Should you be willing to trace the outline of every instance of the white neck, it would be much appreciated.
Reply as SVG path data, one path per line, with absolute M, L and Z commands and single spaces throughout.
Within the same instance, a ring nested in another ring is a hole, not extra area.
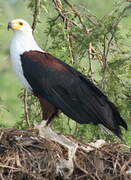
M 37 51 L 45 52 L 37 45 L 36 41 L 35 41 L 33 36 L 32 33 L 27 33 L 16 31 L 15 33 L 14 31 L 14 36 L 12 40 L 10 48 L 11 53 L 11 57 L 14 53 L 14 51 L 18 53 L 20 54 L 18 55 L 20 55 L 26 51 L 35 50 L 39 50 Z
M 26 32 L 16 31 L 15 33 L 14 31 L 14 36 L 12 40 L 10 48 L 11 60 L 13 67 L 14 70 L 18 78 L 22 83 L 27 90 L 31 91 L 32 89 L 30 85 L 27 81 L 23 74 L 23 70 L 22 68 L 20 55 L 21 55 L 25 52 L 27 52 L 31 50 L 34 50 L 44 52 L 37 44 L 33 37 L 32 33 Z

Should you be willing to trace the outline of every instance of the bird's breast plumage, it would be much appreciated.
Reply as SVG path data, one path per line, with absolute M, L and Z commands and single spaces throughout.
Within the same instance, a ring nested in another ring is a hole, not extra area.
M 18 78 L 26 89 L 29 91 L 32 91 L 32 87 L 31 86 L 24 75 L 24 73 L 21 62 L 21 55 L 25 53 L 23 52 L 27 52 L 31 50 L 38 50 L 43 52 L 44 51 L 40 48 L 39 47 L 36 43 L 32 35 L 33 34 L 28 34 L 20 32 L 16 32 L 14 35 L 13 39 L 12 40 L 10 48 L 11 60 L 13 68 Z
M 26 79 L 24 75 L 23 70 L 21 63 L 21 59 L 20 54 L 19 44 L 15 43 L 17 42 L 12 42 L 10 49 L 11 59 L 11 63 L 13 67 L 14 71 L 16 74 L 18 79 L 20 80 L 24 87 L 25 88 L 29 91 L 32 91 L 32 89 L 30 85 Z
M 19 55 L 17 56 L 14 57 L 14 55 L 11 59 L 13 60 L 11 60 L 13 68 L 16 74 L 18 79 L 20 80 L 24 87 L 25 88 L 29 91 L 32 91 L 32 89 L 30 85 L 26 79 L 24 75 L 23 70 L 21 64 L 20 56 Z

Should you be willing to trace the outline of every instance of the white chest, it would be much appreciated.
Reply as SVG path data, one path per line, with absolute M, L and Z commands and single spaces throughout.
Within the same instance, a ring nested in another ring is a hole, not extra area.
M 32 50 L 37 50 L 42 52 L 44 51 L 40 48 L 39 47 L 36 43 L 31 33 L 27 34 L 29 33 L 23 33 L 18 31 L 18 32 L 15 33 L 12 41 L 11 44 L 10 48 L 11 60 L 13 67 L 14 70 L 18 78 L 22 83 L 27 90 L 32 91 L 32 89 L 30 85 L 24 76 L 22 67 L 21 63 L 20 56 L 21 55 L 25 52 Z
M 11 52 L 11 62 L 14 70 L 16 74 L 18 79 L 20 80 L 24 87 L 25 88 L 29 91 L 32 91 L 32 89 L 30 85 L 24 76 L 22 67 L 20 57 L 18 54 L 14 53 Z
M 10 48 L 11 62 L 14 70 L 16 74 L 18 79 L 20 80 L 24 87 L 25 88 L 29 91 L 32 91 L 32 89 L 30 85 L 24 76 L 23 70 L 22 67 L 20 58 L 20 54 L 24 53 L 21 51 L 22 46 L 20 44 L 18 40 L 17 42 L 14 38 L 11 44 Z

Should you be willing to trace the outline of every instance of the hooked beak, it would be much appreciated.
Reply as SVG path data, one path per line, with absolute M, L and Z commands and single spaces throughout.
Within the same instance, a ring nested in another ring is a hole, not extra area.
M 13 23 L 9 22 L 7 27 L 8 31 L 10 29 L 12 29 L 12 24 Z

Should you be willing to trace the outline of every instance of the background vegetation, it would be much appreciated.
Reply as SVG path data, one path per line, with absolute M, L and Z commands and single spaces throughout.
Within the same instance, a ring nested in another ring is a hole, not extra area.
M 131 69 L 130 65 L 131 55 L 131 36 L 130 32 L 131 28 L 131 2 L 124 0 L 112 0 L 108 1 L 104 0 L 74 0 L 70 1 L 64 0 L 40 0 L 31 0 L 25 1 L 19 0 L 0 0 L 1 7 L 0 8 L 0 22 L 1 26 L 0 31 L 0 45 L 1 47 L 0 60 L 0 123 L 1 127 L 10 127 L 14 126 L 20 128 L 25 128 L 41 121 L 41 114 L 39 105 L 36 99 L 22 90 L 20 93 L 21 86 L 12 71 L 9 59 L 9 44 L 12 36 L 12 32 L 7 32 L 6 27 L 9 20 L 16 18 L 21 18 L 25 19 L 31 23 L 33 22 L 34 34 L 41 47 L 74 67 L 90 77 L 94 82 L 118 107 L 123 117 L 128 123 L 129 127 L 129 131 L 125 133 L 126 142 L 131 145 L 131 130 L 130 107 L 130 83 Z M 102 138 L 113 140 L 115 138 L 104 134 L 97 127 L 90 125 L 85 126 L 77 124 L 62 114 L 53 123 L 54 128 L 59 131 L 72 134 L 89 141 L 96 138 Z

